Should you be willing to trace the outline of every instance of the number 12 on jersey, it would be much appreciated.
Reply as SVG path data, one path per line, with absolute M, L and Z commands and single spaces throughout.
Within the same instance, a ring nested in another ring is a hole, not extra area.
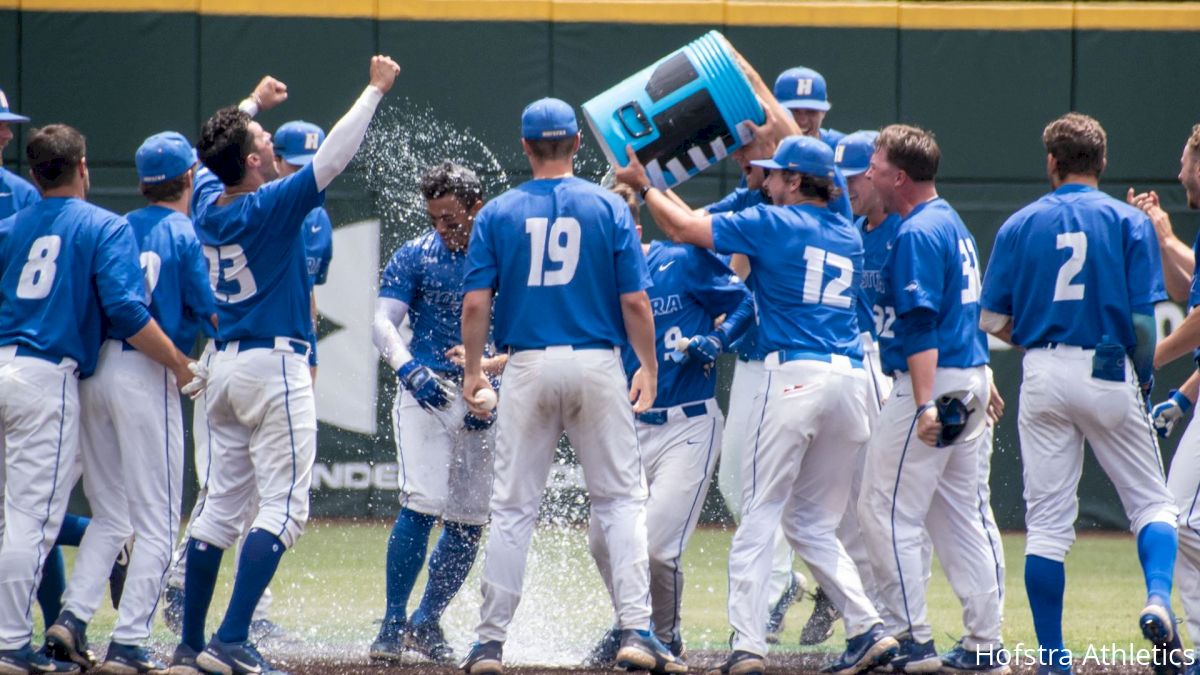
M 530 238 L 530 269 L 527 283 L 528 287 L 566 285 L 573 279 L 579 262 L 581 231 L 580 223 L 574 218 L 568 217 L 559 217 L 551 224 L 548 218 L 530 218 L 526 220 L 526 232 Z M 557 269 L 545 270 L 547 259 L 552 263 L 559 265 Z

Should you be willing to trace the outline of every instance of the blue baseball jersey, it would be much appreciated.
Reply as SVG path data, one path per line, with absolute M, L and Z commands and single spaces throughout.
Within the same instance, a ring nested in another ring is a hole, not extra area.
M 879 306 L 878 299 L 884 288 L 883 269 L 897 232 L 901 220 L 899 214 L 888 214 L 884 221 L 872 230 L 868 230 L 866 217 L 859 218 L 856 224 L 862 235 L 864 246 L 863 274 L 858 296 L 859 326 L 861 332 L 869 332 L 873 338 L 877 339 L 884 320 L 883 308 Z
M 322 206 L 309 212 L 304 221 L 303 230 L 307 272 L 313 285 L 322 285 L 326 283 L 329 266 L 333 255 L 333 245 L 332 224 L 327 212 Z
M 445 351 L 461 343 L 461 317 L 464 292 L 463 288 L 467 259 L 467 252 L 454 252 L 448 249 L 439 235 L 432 230 L 403 244 L 394 254 L 383 272 L 379 296 L 404 302 L 408 306 L 413 335 L 409 349 L 416 360 L 435 370 L 445 372 L 457 372 L 461 370 L 446 358 Z
M 324 192 L 318 191 L 311 163 L 290 176 L 267 183 L 252 193 L 235 197 L 224 206 L 216 203 L 224 187 L 206 168 L 198 172 L 196 194 L 193 199 L 196 232 L 209 263 L 210 281 L 216 301 L 218 319 L 217 338 L 224 341 L 252 338 L 286 337 L 309 342 L 312 338 L 311 289 L 301 229 L 308 214 L 324 202 Z
M 0 167 L 0 219 L 7 218 L 23 208 L 41 200 L 40 193 L 31 183 L 5 168 Z
M 706 335 L 714 330 L 714 320 L 719 316 L 733 311 L 748 294 L 745 286 L 734 280 L 732 271 L 712 252 L 692 246 L 653 241 L 646 253 L 646 261 L 653 285 L 648 291 L 655 322 L 658 374 L 656 408 L 668 407 L 712 398 L 715 392 L 716 371 L 691 360 L 679 364 L 666 358 L 680 339 Z M 632 347 L 627 345 L 621 353 L 627 376 L 631 379 L 640 363 Z
M 209 267 L 189 217 L 166 207 L 151 205 L 126 214 L 126 218 L 133 230 L 140 253 L 140 260 L 150 301 L 150 311 L 155 320 L 180 351 L 187 353 L 192 349 L 201 323 L 207 323 L 216 310 L 213 294 L 209 281 Z
M 494 337 L 498 348 L 534 349 L 555 345 L 589 346 L 624 345 L 627 341 L 620 304 L 620 295 L 647 289 L 651 283 L 631 212 L 626 202 L 602 187 L 575 177 L 532 180 L 506 192 L 484 206 L 476 218 L 470 241 L 464 290 L 491 289 L 498 291 L 494 307 Z
M 1131 316 L 1133 309 L 1166 300 L 1158 243 L 1152 224 L 1142 211 L 1084 184 L 1065 184 L 1012 215 L 999 230 L 987 269 L 982 298 L 982 308 L 1013 318 L 1013 342 L 1027 349 L 1057 343 L 1092 348 L 1106 335 L 1128 348 L 1136 342 Z
M 938 367 L 967 368 L 988 364 L 989 355 L 986 336 L 979 328 L 980 294 L 979 262 L 975 241 L 954 209 L 941 197 L 917 206 L 900 224 L 883 272 L 884 290 L 878 297 L 881 315 L 879 338 L 884 373 L 907 372 L 908 368 L 903 342 L 906 315 L 920 308 L 935 313 Z
M 863 246 L 860 233 L 850 221 L 828 208 L 807 204 L 789 206 L 759 206 L 734 214 L 722 214 L 712 217 L 714 247 L 718 252 L 747 254 L 751 263 L 754 295 L 759 319 L 759 342 L 768 352 L 778 350 L 802 350 L 861 358 L 855 294 L 860 281 L 863 261 Z
M 32 205 L 0 222 L 0 345 L 23 345 L 53 359 L 72 358 L 78 363 L 82 378 L 93 373 L 105 332 L 121 340 L 135 334 L 151 320 L 133 230 L 122 217 L 76 198 L 49 198 Z
M 704 208 L 714 216 L 721 213 L 735 213 L 756 206 L 769 203 L 765 194 L 760 190 L 753 190 L 743 187 L 739 187 L 722 199 Z M 760 361 L 764 358 L 768 351 L 759 344 L 757 323 L 750 325 L 739 339 L 730 346 L 731 351 L 737 353 L 741 359 L 749 361 Z M 748 287 L 753 290 L 753 269 L 750 278 L 745 280 Z

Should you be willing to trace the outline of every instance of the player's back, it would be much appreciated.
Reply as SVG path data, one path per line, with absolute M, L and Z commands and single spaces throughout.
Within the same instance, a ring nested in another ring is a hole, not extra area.
M 208 267 L 191 221 L 186 215 L 162 206 L 151 205 L 126 214 L 126 219 L 133 230 L 140 254 L 140 260 L 150 301 L 150 312 L 162 329 L 184 354 L 191 350 L 200 327 L 216 309 L 208 275 Z
M 495 304 L 495 344 L 519 349 L 563 345 L 596 347 L 625 345 L 626 339 L 620 303 L 621 294 L 643 290 L 648 285 L 644 260 L 628 206 L 610 191 L 576 177 L 531 180 L 489 202 L 477 216 L 470 245 L 467 288 L 493 287 L 498 291 Z
M 111 321 L 118 337 L 128 337 L 131 322 L 140 328 L 146 315 L 144 286 L 136 263 L 138 255 L 129 225 L 122 217 L 76 198 L 50 198 L 32 205 L 0 223 L 0 345 L 20 344 L 53 360 L 68 356 L 78 362 L 82 376 L 93 371 L 104 332 L 102 322 Z
M 308 213 L 323 202 L 323 193 L 317 191 L 312 165 L 308 165 L 295 174 L 268 183 L 252 193 L 234 197 L 226 204 L 217 204 L 221 193 L 208 179 L 198 185 L 194 216 L 196 232 L 210 266 L 218 317 L 218 339 L 224 341 L 257 338 L 285 337 L 307 342 L 311 334 L 310 286 L 301 228 Z
M 1025 348 L 1055 343 L 1094 348 L 1106 334 L 1127 347 L 1135 344 L 1131 316 L 1134 307 L 1163 299 L 1161 268 L 1156 238 L 1147 217 L 1140 211 L 1097 190 L 1081 184 L 1066 184 L 1014 214 L 999 230 L 993 259 L 1003 265 L 998 271 L 1011 292 L 1014 341 Z

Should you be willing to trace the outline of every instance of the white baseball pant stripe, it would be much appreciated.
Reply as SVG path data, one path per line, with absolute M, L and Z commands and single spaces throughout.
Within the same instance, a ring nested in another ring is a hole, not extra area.
M 1176 524 L 1180 512 L 1165 480 L 1157 440 L 1136 384 L 1132 364 L 1126 359 L 1126 382 L 1109 382 L 1091 377 L 1093 351 L 1063 345 L 1054 349 L 1030 349 L 1024 357 L 1018 421 L 1023 465 L 1027 534 L 1026 553 L 1062 562 L 1075 539 L 1074 525 L 1078 512 L 1078 485 L 1082 471 L 1085 439 L 1116 489 L 1135 534 L 1152 521 Z
M 103 596 L 114 561 L 131 534 L 137 538 L 130 560 L 125 588 L 112 638 L 117 643 L 141 646 L 147 641 L 178 531 L 183 456 L 182 415 L 175 377 L 170 371 L 134 349 L 126 350 L 121 341 L 107 340 L 102 347 L 95 375 L 80 383 L 82 481 L 93 515 L 79 548 L 64 599 L 64 608 L 85 622 L 90 622 Z
M 714 398 L 700 402 L 650 411 L 666 413 L 665 424 L 649 424 L 639 420 L 635 422 L 649 494 L 646 504 L 646 516 L 650 573 L 651 617 L 656 635 L 667 644 L 680 632 L 684 580 L 681 559 L 689 538 L 695 530 L 720 450 L 723 417 Z M 598 521 L 592 520 L 589 529 L 589 546 L 612 597 L 612 579 L 610 556 Z M 683 409 L 698 405 L 702 413 L 688 418 Z
M 1179 555 L 1176 564 L 1176 585 L 1185 610 L 1187 626 L 1193 641 L 1200 639 L 1200 425 L 1193 419 L 1183 434 L 1171 463 L 1168 479 L 1168 486 L 1180 511 L 1178 526 Z
M 502 400 L 498 408 L 494 485 L 491 501 L 491 518 L 482 581 L 481 621 L 477 630 L 479 641 L 505 641 L 508 627 L 521 597 L 528 548 L 557 443 L 565 430 L 580 461 L 591 504 L 591 517 L 605 537 L 610 556 L 618 624 L 623 629 L 648 629 L 650 620 L 646 519 L 647 493 L 624 373 L 617 350 L 580 349 L 560 346 L 516 352 L 510 357 L 504 374 Z
M 779 365 L 773 353 L 765 363 L 767 374 L 760 399 L 761 430 L 752 451 L 742 458 L 744 480 L 742 521 L 733 538 L 730 554 L 728 612 L 735 633 L 732 649 L 764 655 L 767 648 L 764 620 L 770 599 L 764 583 L 772 561 L 771 536 L 781 525 L 790 543 L 842 615 L 847 635 L 859 635 L 881 620 L 864 592 L 854 563 L 835 534 L 846 508 L 851 481 L 846 464 L 846 449 L 861 445 L 869 435 L 865 405 L 867 378 L 863 370 L 845 363 L 826 363 L 819 361 L 793 361 Z
M 242 532 L 246 510 L 257 500 L 258 510 L 253 526 L 275 535 L 289 549 L 302 533 L 309 513 L 309 496 L 316 441 L 316 418 L 311 376 L 305 355 L 293 352 L 285 340 L 280 348 L 239 351 L 234 343 L 213 356 L 207 396 L 207 408 L 212 456 L 208 492 L 204 506 L 192 528 L 192 537 L 223 549 L 231 548 Z
M 463 428 L 467 407 L 460 390 L 456 390 L 456 398 L 443 410 L 424 410 L 410 392 L 403 390 L 397 395 L 393 411 L 393 429 L 396 443 L 401 506 L 423 514 L 439 517 L 451 522 L 485 526 L 488 520 L 493 468 L 494 429 L 471 431 Z
M 761 393 L 766 371 L 762 361 L 746 361 L 739 359 L 736 363 L 729 399 L 729 408 L 722 436 L 717 486 L 735 522 L 741 522 L 742 500 L 742 458 L 746 447 L 752 447 L 760 425 L 761 401 L 757 400 Z M 772 565 L 767 582 L 768 598 L 777 599 L 791 586 L 794 558 L 792 549 L 781 527 L 774 532 Z M 764 625 L 769 619 L 769 608 L 763 619 Z
M 5 482 L 20 487 L 4 492 L 5 527 L 0 552 L 0 650 L 18 650 L 32 639 L 32 608 L 44 561 L 58 534 L 74 482 L 78 476 L 76 466 L 79 435 L 79 405 L 76 363 L 69 358 L 56 363 L 29 356 L 16 356 L 16 346 L 0 347 L 0 432 L 5 438 Z
M 963 608 L 964 646 L 969 649 L 984 649 L 999 645 L 1002 616 L 994 557 L 978 513 L 981 447 L 985 437 L 939 449 L 923 444 L 916 435 L 916 411 L 909 374 L 900 374 L 867 446 L 866 466 L 859 503 L 859 517 L 874 568 L 878 591 L 886 610 L 882 612 L 886 630 L 893 635 L 910 634 L 918 643 L 932 639 L 932 628 L 927 619 L 928 554 L 922 551 L 928 537 Z M 934 397 L 950 391 L 968 390 L 986 403 L 989 393 L 985 367 L 965 369 L 937 368 L 933 387 Z

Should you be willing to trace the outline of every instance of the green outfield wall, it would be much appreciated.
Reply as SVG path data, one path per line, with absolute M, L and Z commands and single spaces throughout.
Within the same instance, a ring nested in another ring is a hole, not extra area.
M 516 142 L 520 109 L 531 100 L 551 94 L 578 104 L 709 29 L 720 29 L 768 79 L 789 66 L 808 65 L 826 74 L 833 106 L 826 125 L 846 132 L 901 121 L 934 129 L 944 150 L 939 190 L 958 208 L 987 259 L 995 232 L 1006 216 L 1047 190 L 1040 133 L 1047 121 L 1071 109 L 1097 116 L 1109 132 L 1109 165 L 1102 187 L 1117 195 L 1134 186 L 1158 191 L 1185 242 L 1194 240 L 1200 220 L 1185 210 L 1183 192 L 1175 181 L 1182 144 L 1200 115 L 1200 3 L 1035 3 L 767 2 L 707 0 L 654 3 L 626 0 L 616 2 L 415 0 L 179 1 L 132 0 L 109 3 L 0 0 L 0 83 L 15 108 L 40 123 L 69 122 L 87 134 L 94 200 L 117 211 L 140 206 L 132 160 L 137 145 L 150 133 L 173 128 L 194 139 L 209 112 L 244 97 L 263 73 L 286 81 L 291 99 L 260 118 L 268 129 L 295 118 L 330 126 L 362 90 L 371 53 L 390 54 L 404 70 L 387 102 L 396 124 L 420 123 L 405 111 L 424 109 L 440 122 L 428 131 L 466 130 L 496 157 L 486 170 L 492 185 L 518 182 L 529 174 Z M 317 384 L 321 427 L 313 513 L 328 516 L 385 515 L 395 509 L 395 459 L 389 413 L 395 385 L 370 346 L 370 311 L 379 268 L 399 242 L 427 226 L 420 218 L 398 217 L 380 207 L 390 197 L 358 166 L 329 193 L 328 207 L 335 224 L 335 255 L 329 286 L 320 290 L 322 368 Z M 998 430 L 993 476 L 994 506 L 1003 528 L 1022 527 L 1021 483 L 1016 421 L 1020 358 L 1014 351 L 993 351 L 994 368 L 1009 411 Z M 1111 485 L 1089 458 L 1081 491 L 1081 524 L 1119 529 L 1127 524 Z M 678 192 L 696 206 L 715 200 L 736 185 L 737 172 L 723 166 L 688 182 Z M 1159 374 L 1158 399 L 1187 375 L 1186 366 L 1177 365 Z M 5 166 L 21 170 L 22 131 L 4 154 Z M 716 522 L 726 516 L 714 489 L 705 517 Z M 594 147 L 585 147 L 585 172 L 595 173 L 602 164 Z M 1182 318 L 1179 307 L 1162 307 L 1164 326 Z M 732 364 L 722 362 L 723 400 Z M 576 476 L 566 468 L 556 477 L 569 486 Z M 1173 439 L 1161 448 L 1167 462 L 1175 451 Z

